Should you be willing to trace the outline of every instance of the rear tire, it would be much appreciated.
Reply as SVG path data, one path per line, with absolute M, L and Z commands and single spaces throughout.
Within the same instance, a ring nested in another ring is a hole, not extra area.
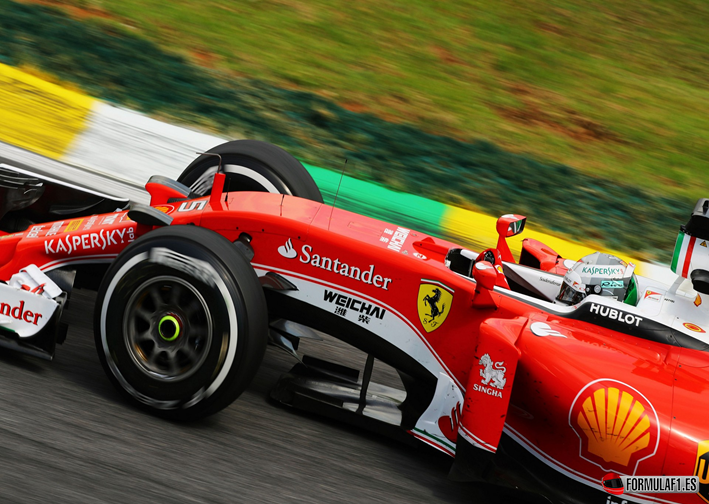
M 173 226 L 158 229 L 141 237 L 123 251 L 106 273 L 98 293 L 95 311 L 95 339 L 99 358 L 110 380 L 129 401 L 158 415 L 177 420 L 191 420 L 215 413 L 233 402 L 250 383 L 263 358 L 267 341 L 267 312 L 264 295 L 257 276 L 247 259 L 224 237 L 207 229 L 190 226 Z
M 309 173 L 298 160 L 281 148 L 269 143 L 255 140 L 238 140 L 225 143 L 211 149 L 207 152 L 220 155 L 222 160 L 222 169 L 226 174 L 225 191 L 260 191 L 297 196 L 322 203 L 323 199 L 317 186 Z M 187 167 L 177 180 L 190 187 L 193 192 L 201 196 L 210 194 L 214 175 L 219 163 L 219 157 L 212 155 L 202 155 Z

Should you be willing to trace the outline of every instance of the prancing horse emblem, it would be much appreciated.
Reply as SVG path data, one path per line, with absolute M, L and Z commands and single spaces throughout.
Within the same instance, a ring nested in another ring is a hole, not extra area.
M 422 325 L 427 332 L 431 332 L 439 327 L 444 323 L 450 311 L 454 291 L 438 281 L 423 279 L 418 291 L 418 314 Z
M 441 298 L 441 290 L 438 288 L 434 288 L 433 292 L 434 296 L 426 295 L 423 300 L 425 304 L 429 305 L 431 310 L 429 316 L 433 320 L 442 314 L 445 310 L 445 304 L 443 304 L 439 310 L 438 303 Z

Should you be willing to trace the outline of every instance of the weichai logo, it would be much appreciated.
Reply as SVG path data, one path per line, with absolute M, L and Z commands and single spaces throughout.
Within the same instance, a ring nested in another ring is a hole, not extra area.
M 589 383 L 579 392 L 571 406 L 569 414 L 569 424 L 579 438 L 580 446 L 579 456 L 609 472 L 617 472 L 634 475 L 639 462 L 654 455 L 659 443 L 659 422 L 655 409 L 645 396 L 629 385 L 615 380 L 601 379 Z
M 698 443 L 698 447 L 695 466 L 694 475 L 698 477 L 699 481 L 699 490 L 698 494 L 705 502 L 709 503 L 709 440 L 705 440 Z
M 386 313 L 385 309 L 370 303 L 351 297 L 331 291 L 326 289 L 324 292 L 324 301 L 328 302 L 347 309 L 351 309 L 356 312 L 379 319 L 383 319 Z

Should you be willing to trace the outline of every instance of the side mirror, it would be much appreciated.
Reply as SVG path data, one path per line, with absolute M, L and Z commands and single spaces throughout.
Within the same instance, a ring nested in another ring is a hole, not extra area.
M 506 262 L 514 262 L 514 259 L 505 238 L 514 236 L 521 233 L 524 229 L 526 222 L 526 217 L 521 215 L 511 214 L 506 214 L 499 218 L 496 225 L 496 229 L 498 236 L 497 248 L 500 252 L 502 260 Z
M 511 237 L 521 233 L 524 229 L 526 222 L 526 217 L 524 216 L 513 214 L 507 214 L 500 217 L 497 222 L 496 229 L 499 236 Z
M 497 281 L 497 271 L 493 265 L 487 261 L 479 261 L 473 265 L 473 277 L 477 284 L 473 301 L 473 306 L 480 308 L 497 307 L 497 303 L 492 293 Z

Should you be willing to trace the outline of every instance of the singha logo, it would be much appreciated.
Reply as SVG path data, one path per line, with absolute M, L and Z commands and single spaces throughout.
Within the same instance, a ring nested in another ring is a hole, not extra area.
M 480 380 L 483 385 L 489 385 L 498 389 L 503 390 L 506 383 L 505 373 L 507 368 L 503 366 L 504 361 L 497 362 L 493 364 L 492 360 L 489 354 L 484 354 L 478 363 L 484 368 L 480 370 L 480 376 L 484 379 Z
M 433 288 L 433 296 L 427 295 L 423 298 L 423 303 L 430 307 L 430 314 L 428 314 L 431 320 L 435 320 L 439 316 L 443 314 L 445 310 L 445 305 L 444 303 L 439 310 L 438 303 L 441 298 L 442 294 L 440 288 Z

